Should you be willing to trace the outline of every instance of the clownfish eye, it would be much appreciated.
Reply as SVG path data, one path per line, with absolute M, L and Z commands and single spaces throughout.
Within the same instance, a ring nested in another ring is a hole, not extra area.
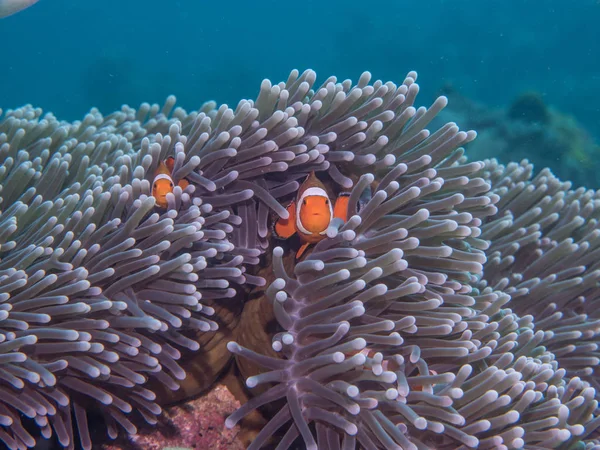
M 172 182 L 169 183 L 170 188 L 173 188 L 174 187 Z
M 307 205 L 307 201 L 305 198 L 303 201 L 303 205 Z
M 326 206 L 327 205 L 329 205 L 329 201 L 327 198 L 325 201 Z

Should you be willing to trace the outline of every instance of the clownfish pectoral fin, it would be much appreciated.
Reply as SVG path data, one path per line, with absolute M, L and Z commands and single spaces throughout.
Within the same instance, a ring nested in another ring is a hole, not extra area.
M 296 260 L 300 259 L 300 258 L 311 244 L 310 242 L 306 242 L 300 247 L 296 254 Z
M 341 219 L 346 223 L 348 219 L 348 207 L 349 203 L 350 193 L 342 192 L 338 197 L 335 203 L 333 211 L 333 217 Z
M 187 180 L 183 179 L 182 179 L 178 181 L 177 185 L 183 190 L 189 185 L 189 182 Z
M 288 211 L 289 215 L 288 219 L 278 218 L 275 222 L 273 229 L 274 233 L 278 239 L 287 239 L 294 235 L 297 232 L 295 224 L 296 218 L 296 206 L 294 200 L 287 206 L 286 210 Z
M 170 173 L 172 174 L 174 167 L 174 163 L 175 161 L 173 156 L 169 156 L 165 161 L 165 164 Z

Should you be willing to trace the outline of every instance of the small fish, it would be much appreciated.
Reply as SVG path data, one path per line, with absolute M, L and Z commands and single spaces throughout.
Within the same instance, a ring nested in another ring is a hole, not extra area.
M 174 158 L 170 156 L 167 160 L 160 162 L 155 172 L 152 188 L 152 195 L 155 197 L 157 206 L 165 209 L 168 205 L 166 197 L 168 193 L 173 193 L 175 184 L 172 177 L 172 173 L 174 165 Z M 185 189 L 190 184 L 186 179 L 180 179 L 177 184 L 181 189 Z
M 40 0 L 0 0 L 0 18 L 4 18 L 10 16 L 27 8 L 38 2 Z
M 333 207 L 324 185 L 319 181 L 314 172 L 311 172 L 307 178 L 299 188 L 296 199 L 289 204 L 287 208 L 289 219 L 279 219 L 275 222 L 274 229 L 275 235 L 281 239 L 287 239 L 297 234 L 303 244 L 297 252 L 296 259 L 300 258 L 309 246 L 326 238 L 326 231 L 334 217 L 346 221 L 349 195 L 345 193 L 341 194 L 337 199 Z

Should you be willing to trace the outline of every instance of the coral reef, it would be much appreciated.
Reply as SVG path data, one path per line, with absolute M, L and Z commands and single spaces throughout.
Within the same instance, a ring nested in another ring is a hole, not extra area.
M 572 181 L 576 186 L 596 186 L 599 180 L 597 175 L 600 169 L 600 146 L 597 140 L 574 118 L 547 104 L 543 96 L 535 92 L 526 92 L 518 96 L 504 109 L 495 109 L 464 97 L 451 86 L 446 86 L 440 91 L 449 97 L 450 105 L 438 117 L 438 122 L 453 121 L 477 130 L 478 138 L 469 148 L 470 157 L 485 159 L 497 159 L 505 163 L 526 158 L 540 168 L 548 167 L 559 179 Z
M 265 79 L 256 100 L 243 100 L 234 108 L 208 103 L 195 113 L 174 107 L 174 97 L 163 106 L 143 104 L 137 111 L 127 106 L 105 117 L 93 109 L 81 122 L 67 123 L 30 106 L 7 111 L 0 125 L 0 208 L 0 438 L 11 450 L 34 446 L 31 421 L 44 439 L 55 435 L 61 446 L 92 448 L 88 416 L 99 410 L 111 438 L 159 421 L 162 405 L 202 392 L 214 382 L 233 354 L 252 398 L 223 422 L 231 428 L 258 407 L 269 418 L 249 448 L 268 446 L 276 434 L 280 450 L 300 444 L 310 449 L 397 448 L 552 448 L 597 447 L 596 382 L 598 319 L 594 309 L 597 293 L 596 245 L 599 237 L 596 193 L 561 182 L 545 169 L 533 178 L 529 163 L 501 165 L 496 161 L 468 162 L 463 147 L 477 136 L 450 122 L 431 133 L 427 128 L 448 103 L 442 96 L 428 108 L 414 106 L 419 89 L 414 71 L 399 85 L 374 80 L 365 72 L 355 84 L 330 77 L 317 87 L 315 73 L 309 70 L 274 85 Z M 284 206 L 310 171 L 315 171 L 334 194 L 350 190 L 349 221 L 333 220 L 324 239 L 297 263 L 288 243 L 273 243 L 269 229 L 274 217 L 288 217 Z M 168 209 L 157 208 L 150 189 L 157 165 L 171 155 L 174 159 L 173 180 L 186 179 L 190 184 L 167 195 Z
M 526 92 L 517 97 L 510 106 L 507 112 L 507 117 L 513 120 L 519 120 L 531 123 L 538 123 L 544 125 L 548 125 L 551 120 L 551 114 L 543 99 L 542 95 L 536 92 Z

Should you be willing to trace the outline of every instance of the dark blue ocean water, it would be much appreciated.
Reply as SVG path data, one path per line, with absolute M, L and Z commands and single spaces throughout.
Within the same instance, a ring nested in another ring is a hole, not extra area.
M 285 2 L 269 0 L 241 1 L 42 0 L 28 10 L 0 22 L 0 107 L 11 108 L 28 102 L 54 112 L 58 117 L 71 120 L 81 117 L 92 105 L 107 113 L 125 103 L 135 106 L 144 101 L 162 102 L 168 94 L 176 94 L 180 105 L 190 110 L 210 99 L 235 105 L 240 98 L 256 97 L 261 79 L 284 80 L 292 68 L 316 70 L 321 80 L 330 75 L 356 80 L 362 71 L 370 70 L 376 78 L 401 82 L 408 70 L 417 70 L 423 93 L 420 104 L 429 101 L 442 85 L 451 84 L 463 94 L 496 107 L 510 103 L 521 91 L 539 91 L 547 103 L 575 116 L 597 139 L 600 135 L 600 8 L 599 0 L 512 0 L 358 1 L 316 1 Z

